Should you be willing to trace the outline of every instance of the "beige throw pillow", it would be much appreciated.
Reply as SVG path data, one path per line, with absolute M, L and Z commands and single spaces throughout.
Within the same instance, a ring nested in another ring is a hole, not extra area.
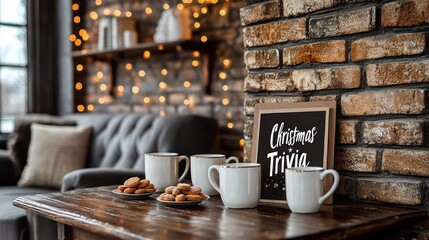
M 28 153 L 27 165 L 25 167 L 18 183 L 19 186 L 34 186 L 60 188 L 64 175 L 69 172 L 85 167 L 85 162 L 88 142 L 91 131 L 91 127 L 52 126 L 37 124 L 32 124 L 31 128 L 32 136 Z

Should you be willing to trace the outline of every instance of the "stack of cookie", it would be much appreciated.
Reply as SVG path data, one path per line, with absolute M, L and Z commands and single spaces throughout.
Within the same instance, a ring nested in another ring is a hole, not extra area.
M 162 193 L 159 197 L 160 200 L 167 201 L 174 201 L 178 202 L 187 201 L 199 201 L 204 200 L 208 197 L 206 195 L 202 193 L 202 189 L 200 187 L 194 186 L 184 183 L 180 183 L 176 185 L 178 186 L 170 186 L 166 188 L 164 193 Z
M 155 186 L 147 179 L 141 179 L 138 177 L 131 177 L 125 181 L 123 185 L 118 186 L 117 190 L 120 192 L 128 194 L 137 194 L 152 193 L 156 191 Z

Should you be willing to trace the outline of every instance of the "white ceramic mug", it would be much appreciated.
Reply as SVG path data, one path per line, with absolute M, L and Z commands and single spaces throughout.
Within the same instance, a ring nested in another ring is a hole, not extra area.
M 156 189 L 160 190 L 164 190 L 168 186 L 176 185 L 177 183 L 182 181 L 185 177 L 189 170 L 189 166 L 190 164 L 188 156 L 180 156 L 176 153 L 159 152 L 157 153 L 149 153 L 145 154 L 145 177 L 151 181 L 154 185 Z M 186 167 L 183 173 L 179 179 L 179 161 L 186 160 Z
M 233 156 L 228 158 L 221 154 L 200 154 L 191 156 L 191 178 L 193 186 L 198 186 L 202 188 L 203 193 L 210 195 L 215 195 L 219 194 L 211 185 L 208 179 L 208 170 L 210 166 L 215 165 L 219 165 L 232 162 L 238 163 L 239 162 L 238 158 Z M 219 176 L 217 172 L 214 172 L 214 178 L 216 182 L 219 182 Z
M 208 175 L 209 181 L 214 188 L 220 193 L 222 201 L 227 208 L 251 208 L 256 207 L 260 199 L 261 187 L 261 165 L 257 163 L 230 163 L 232 164 L 214 165 L 210 166 L 208 170 Z M 219 173 L 219 185 L 215 180 L 214 174 L 217 170 Z
M 286 181 L 286 196 L 288 205 L 292 212 L 299 213 L 311 213 L 318 212 L 321 204 L 331 195 L 332 195 L 338 186 L 340 178 L 338 172 L 332 169 L 325 170 L 320 167 L 303 167 L 301 168 L 287 168 L 285 173 Z M 323 180 L 327 174 L 332 174 L 334 178 L 334 181 L 331 187 L 327 193 L 323 195 Z

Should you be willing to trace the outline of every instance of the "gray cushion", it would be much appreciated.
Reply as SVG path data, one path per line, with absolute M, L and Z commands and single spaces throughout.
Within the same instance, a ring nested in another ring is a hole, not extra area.
M 20 208 L 13 206 L 13 200 L 20 196 L 42 193 L 52 192 L 53 190 L 37 188 L 21 188 L 13 186 L 0 187 L 0 239 L 14 240 L 25 239 L 28 235 L 29 228 L 26 216 L 26 211 Z

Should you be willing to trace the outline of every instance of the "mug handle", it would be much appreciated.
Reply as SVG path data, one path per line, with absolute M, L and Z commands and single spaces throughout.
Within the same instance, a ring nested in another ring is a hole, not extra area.
M 332 169 L 330 169 L 323 171 L 320 175 L 320 180 L 322 181 L 328 174 L 332 174 L 334 178 L 334 180 L 333 184 L 328 192 L 321 197 L 320 197 L 318 201 L 320 205 L 331 195 L 332 195 L 338 186 L 339 184 L 339 179 L 340 179 L 339 175 L 337 171 Z
M 237 157 L 233 156 L 230 157 L 225 160 L 225 163 L 231 163 L 231 161 L 235 161 L 233 162 L 238 163 L 239 161 Z
M 186 176 L 189 170 L 190 162 L 188 157 L 183 155 L 181 155 L 180 157 L 179 155 L 179 160 L 178 164 L 179 163 L 183 160 L 187 161 L 186 162 L 186 166 L 184 171 L 180 178 L 179 177 L 178 182 L 181 182 Z
M 219 172 L 219 165 L 213 165 L 209 167 L 208 172 L 208 179 L 210 183 L 216 191 L 220 193 L 220 189 L 218 183 L 216 183 L 214 173 L 215 170 Z

